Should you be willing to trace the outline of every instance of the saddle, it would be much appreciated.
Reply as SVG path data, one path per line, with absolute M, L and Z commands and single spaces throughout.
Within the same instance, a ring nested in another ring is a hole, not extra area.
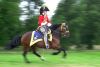
M 30 45 L 31 46 L 35 44 L 40 41 L 43 41 L 43 33 L 42 33 L 39 31 L 33 31 L 31 36 Z M 51 30 L 49 28 L 48 35 L 48 41 L 52 41 L 52 37 Z

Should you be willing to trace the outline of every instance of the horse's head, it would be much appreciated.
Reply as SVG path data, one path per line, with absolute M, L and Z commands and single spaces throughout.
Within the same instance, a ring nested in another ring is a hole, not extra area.
M 54 31 L 58 31 L 64 36 L 69 36 L 69 31 L 67 23 L 63 23 L 65 22 L 58 24 L 53 24 L 51 27 L 52 30 Z
M 68 24 L 67 24 L 63 22 L 62 24 L 61 22 L 60 28 L 59 26 L 60 31 L 63 36 L 69 36 L 69 33 Z

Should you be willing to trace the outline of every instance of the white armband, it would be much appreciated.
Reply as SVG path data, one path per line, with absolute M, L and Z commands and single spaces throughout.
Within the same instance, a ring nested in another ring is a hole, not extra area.
M 48 23 L 46 22 L 42 22 L 41 25 L 46 25 Z
M 51 26 L 53 24 L 49 23 L 48 22 L 47 26 Z

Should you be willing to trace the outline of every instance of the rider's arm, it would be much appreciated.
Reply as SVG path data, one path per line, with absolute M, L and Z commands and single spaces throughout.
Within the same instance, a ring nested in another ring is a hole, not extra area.
M 41 24 L 43 21 L 43 16 L 41 14 L 38 19 L 38 25 L 41 26 Z
M 49 23 L 51 23 L 49 18 L 47 17 L 49 16 L 46 16 L 48 24 Z
M 37 31 L 39 31 L 40 27 L 39 25 L 36 30 Z
M 48 21 L 47 25 L 48 27 L 52 25 L 52 24 L 49 18 L 48 17 L 47 15 L 47 23 Z

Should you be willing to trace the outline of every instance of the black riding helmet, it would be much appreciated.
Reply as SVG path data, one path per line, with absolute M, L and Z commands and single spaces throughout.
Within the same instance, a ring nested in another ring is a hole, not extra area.
M 42 6 L 40 9 L 40 14 L 44 13 L 42 12 L 45 11 L 49 11 L 48 7 L 46 6 Z

